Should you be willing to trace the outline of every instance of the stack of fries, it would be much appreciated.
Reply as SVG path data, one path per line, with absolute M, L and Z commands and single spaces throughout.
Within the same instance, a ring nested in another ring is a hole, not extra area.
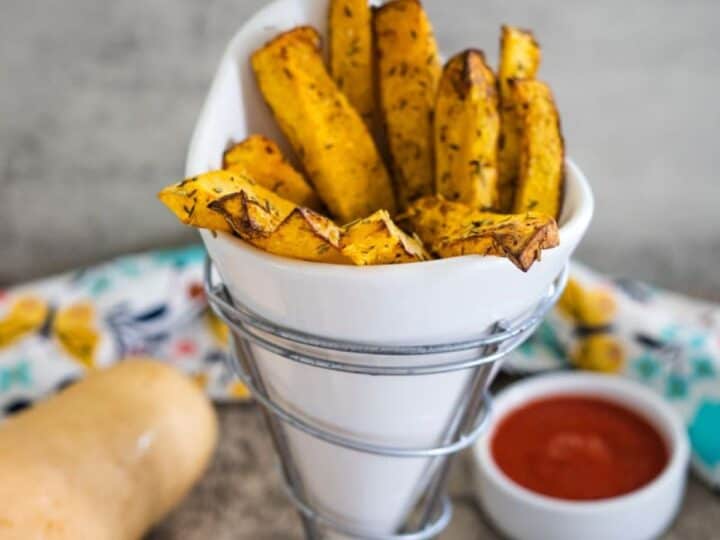
M 319 32 L 306 25 L 284 32 L 254 52 L 250 59 L 260 91 L 303 168 L 299 172 L 286 159 L 275 142 L 257 133 L 225 150 L 223 168 L 165 187 L 158 196 L 184 224 L 236 235 L 254 246 L 277 255 L 321 263 L 361 265 L 404 263 L 472 254 L 505 257 L 526 272 L 545 250 L 559 245 L 557 222 L 562 206 L 564 178 L 564 147 L 558 114 L 549 86 L 535 79 L 540 63 L 541 51 L 531 32 L 503 25 L 497 74 L 488 66 L 483 51 L 471 48 L 454 55 L 442 67 L 430 22 L 418 0 L 393 0 L 376 9 L 365 0 L 331 0 L 329 7 L 329 66 L 324 63 Z

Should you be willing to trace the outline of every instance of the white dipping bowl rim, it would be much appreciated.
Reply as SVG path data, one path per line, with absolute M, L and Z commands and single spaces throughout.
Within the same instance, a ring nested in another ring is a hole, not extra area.
M 637 382 L 614 375 L 579 372 L 562 372 L 534 376 L 511 384 L 500 392 L 493 400 L 492 417 L 486 432 L 473 448 L 473 454 L 479 475 L 492 483 L 493 488 L 504 492 L 525 506 L 533 506 L 558 516 L 562 514 L 587 515 L 610 510 L 618 510 L 631 501 L 638 501 L 659 490 L 668 489 L 679 469 L 686 470 L 689 459 L 689 445 L 683 423 L 674 409 L 657 394 Z M 537 493 L 518 484 L 506 475 L 495 462 L 491 449 L 492 440 L 499 425 L 505 417 L 517 409 L 544 398 L 568 395 L 600 398 L 622 406 L 640 415 L 663 437 L 668 453 L 668 461 L 661 473 L 647 484 L 629 493 L 613 497 L 588 501 L 576 501 L 556 498 Z

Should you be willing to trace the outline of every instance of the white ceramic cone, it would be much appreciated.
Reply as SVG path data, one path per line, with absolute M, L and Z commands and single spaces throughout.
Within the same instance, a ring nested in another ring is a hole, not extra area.
M 498 320 L 514 318 L 535 305 L 565 265 L 589 224 L 593 203 L 587 182 L 575 165 L 568 162 L 564 212 L 561 221 L 560 246 L 543 254 L 543 259 L 524 274 L 503 258 L 470 256 L 412 264 L 376 267 L 354 267 L 316 264 L 277 257 L 258 250 L 227 234 L 201 234 L 210 254 L 233 297 L 266 318 L 281 325 L 330 338 L 389 344 L 441 343 L 474 337 Z M 469 381 L 467 371 L 425 376 L 375 377 L 343 373 L 300 365 L 256 348 L 255 353 L 260 371 L 271 396 L 290 410 L 335 432 L 372 442 L 408 447 L 437 445 L 444 438 L 449 420 Z M 421 458 L 388 458 L 353 451 L 320 441 L 294 428 L 286 428 L 287 438 L 311 503 L 347 523 L 378 533 L 390 533 L 401 523 L 422 492 L 432 460 Z M 241 140 L 252 133 L 263 133 L 287 147 L 257 89 L 248 61 L 251 52 L 282 30 L 308 23 L 325 32 L 326 0 L 278 0 L 248 20 L 232 40 L 222 60 L 193 135 L 186 168 L 188 177 L 219 167 L 228 142 Z M 389 357 L 374 360 L 380 363 L 408 362 Z M 438 357 L 424 361 L 438 362 Z
M 296 364 L 255 348 L 255 353 L 262 375 L 273 398 L 295 412 L 334 432 L 371 442 L 388 444 L 400 447 L 435 446 L 446 431 L 457 400 L 461 397 L 469 375 L 466 371 L 439 375 L 407 377 L 377 377 L 336 372 Z M 424 487 L 423 481 L 432 462 L 424 458 L 393 458 L 357 452 L 324 442 L 294 428 L 288 428 L 286 432 L 289 444 L 308 496 L 314 506 L 348 524 L 375 532 L 390 532 L 403 522 Z

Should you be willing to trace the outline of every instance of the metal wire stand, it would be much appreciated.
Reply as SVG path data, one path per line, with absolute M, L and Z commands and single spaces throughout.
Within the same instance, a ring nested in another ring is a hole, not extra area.
M 567 266 L 555 280 L 546 294 L 530 312 L 515 320 L 499 321 L 488 331 L 473 339 L 444 344 L 391 346 L 336 340 L 293 330 L 269 321 L 232 298 L 222 283 L 215 283 L 211 260 L 207 259 L 205 269 L 205 289 L 211 307 L 231 330 L 233 350 L 230 361 L 234 374 L 245 384 L 262 407 L 281 465 L 289 497 L 299 511 L 307 538 L 314 540 L 322 537 L 321 530 L 328 530 L 361 540 L 423 540 L 436 537 L 451 520 L 452 507 L 444 490 L 451 457 L 471 445 L 483 431 L 490 413 L 490 403 L 487 390 L 500 365 L 500 359 L 523 342 L 537 327 L 558 298 L 566 283 L 568 271 Z M 428 447 L 399 447 L 380 445 L 332 432 L 288 410 L 269 396 L 255 360 L 251 344 L 291 361 L 318 368 L 365 375 L 388 376 L 428 375 L 460 370 L 474 370 L 466 389 L 440 445 Z M 301 477 L 296 469 L 282 424 L 291 426 L 323 441 L 356 451 L 395 458 L 434 458 L 425 493 L 408 523 L 396 534 L 372 534 L 344 523 L 316 509 L 307 501 Z M 355 355 L 359 358 L 398 356 L 398 362 L 381 365 L 345 362 L 328 358 L 327 352 L 336 356 Z M 400 357 L 438 357 L 437 363 L 403 363 Z M 473 352 L 470 358 L 449 360 L 450 353 Z

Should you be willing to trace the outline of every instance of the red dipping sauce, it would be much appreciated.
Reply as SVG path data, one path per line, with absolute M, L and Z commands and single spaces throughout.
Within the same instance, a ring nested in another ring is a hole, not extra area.
M 551 497 L 570 500 L 593 500 L 614 497 L 631 492 L 647 484 L 660 474 L 668 462 L 668 451 L 661 435 L 640 415 L 613 402 L 600 398 L 564 395 L 560 395 L 532 402 L 512 411 L 501 420 L 491 441 L 492 456 L 502 471 L 515 482 L 532 491 Z

